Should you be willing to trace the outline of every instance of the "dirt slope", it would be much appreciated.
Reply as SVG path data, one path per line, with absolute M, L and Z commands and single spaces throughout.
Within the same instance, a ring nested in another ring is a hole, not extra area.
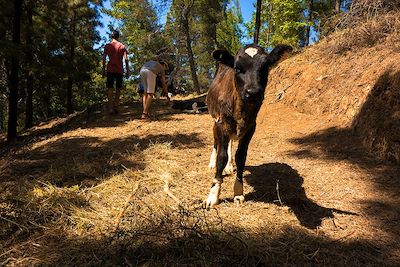
M 271 101 L 275 101 L 272 97 L 280 93 L 283 103 L 301 112 L 320 116 L 322 122 L 328 120 L 335 122 L 343 128 L 348 127 L 362 137 L 363 144 L 371 152 L 381 159 L 388 159 L 400 164 L 400 43 L 397 39 L 393 41 L 389 38 L 382 43 L 372 47 L 361 47 L 340 53 L 329 53 L 335 45 L 341 45 L 336 39 L 345 38 L 340 36 L 326 40 L 283 62 L 271 72 L 269 85 L 267 89 Z
M 378 161 L 366 154 L 360 139 L 345 129 L 337 128 L 337 122 L 322 121 L 320 117 L 298 112 L 280 103 L 271 104 L 265 103 L 263 116 L 250 146 L 245 177 L 245 204 L 239 208 L 232 203 L 233 177 L 226 177 L 223 185 L 222 202 L 217 209 L 206 211 L 199 208 L 208 191 L 213 173 L 207 169 L 212 143 L 212 118 L 206 114 L 173 114 L 164 101 L 158 101 L 155 105 L 157 118 L 151 121 L 140 120 L 140 102 L 122 107 L 120 116 L 108 116 L 101 113 L 82 114 L 76 122 L 53 129 L 44 125 L 7 154 L 3 151 L 0 169 L 0 263 L 12 266 L 53 265 L 70 266 L 175 266 L 181 265 L 218 266 L 294 266 L 303 265 L 354 266 L 394 266 L 400 261 L 400 191 L 399 167 Z

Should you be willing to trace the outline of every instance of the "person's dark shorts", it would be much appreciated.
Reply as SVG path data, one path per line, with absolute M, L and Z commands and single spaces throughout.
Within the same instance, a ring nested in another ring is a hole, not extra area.
M 114 88 L 114 81 L 116 85 L 115 87 L 118 88 L 122 88 L 123 82 L 123 74 L 115 73 L 113 73 L 107 72 L 106 78 L 107 76 L 106 83 L 107 88 Z

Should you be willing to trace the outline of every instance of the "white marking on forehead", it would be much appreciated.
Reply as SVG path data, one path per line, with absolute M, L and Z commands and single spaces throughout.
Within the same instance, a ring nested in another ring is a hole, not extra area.
M 258 52 L 258 49 L 253 47 L 250 47 L 246 49 L 245 52 L 247 54 L 251 57 L 253 58 Z

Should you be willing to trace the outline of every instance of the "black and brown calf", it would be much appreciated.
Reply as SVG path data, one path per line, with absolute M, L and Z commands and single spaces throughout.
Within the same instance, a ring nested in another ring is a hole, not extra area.
M 243 187 L 243 174 L 247 153 L 249 143 L 255 131 L 256 125 L 256 117 L 263 102 L 265 89 L 267 84 L 269 69 L 287 52 L 291 51 L 291 47 L 284 45 L 280 45 L 273 49 L 271 53 L 267 53 L 263 48 L 257 45 L 247 45 L 239 50 L 235 57 L 225 50 L 217 50 L 213 52 L 213 56 L 219 64 L 217 72 L 208 92 L 207 101 L 209 112 L 215 120 L 213 129 L 214 139 L 214 144 L 209 166 L 211 168 L 216 167 L 216 171 L 208 197 L 203 204 L 207 209 L 218 204 L 221 187 L 223 180 L 223 171 L 229 173 L 233 173 L 232 156 L 232 140 L 238 140 L 238 148 L 235 155 L 235 160 L 237 169 L 237 173 L 234 188 L 234 202 L 240 204 L 244 202 Z

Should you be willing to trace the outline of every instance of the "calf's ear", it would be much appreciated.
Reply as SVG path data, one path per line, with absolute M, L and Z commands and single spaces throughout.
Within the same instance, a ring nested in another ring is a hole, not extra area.
M 213 55 L 213 58 L 218 62 L 226 65 L 233 68 L 234 66 L 234 57 L 227 51 L 223 49 L 218 49 L 220 50 L 215 50 L 212 55 Z
M 268 59 L 271 64 L 275 64 L 276 63 L 287 54 L 291 52 L 293 50 L 291 46 L 285 45 L 278 45 L 269 53 L 269 57 Z

